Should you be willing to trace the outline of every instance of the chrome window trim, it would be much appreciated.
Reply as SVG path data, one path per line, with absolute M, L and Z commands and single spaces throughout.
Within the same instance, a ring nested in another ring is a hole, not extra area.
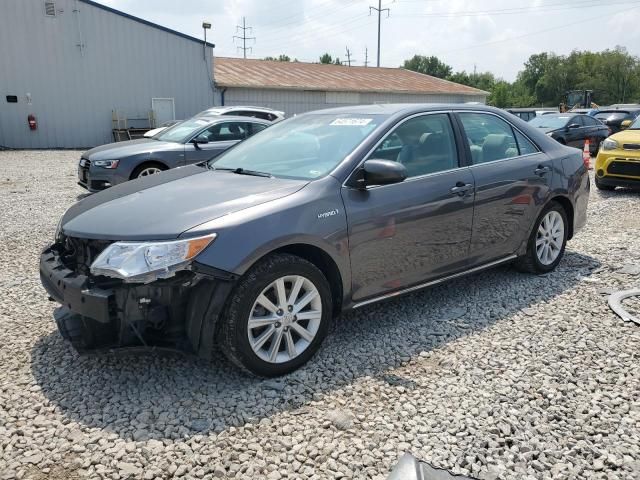
M 438 114 L 443 114 L 447 115 L 452 112 L 448 110 L 440 110 L 436 111 L 420 112 L 406 117 L 397 123 L 364 155 L 362 160 L 351 171 L 342 184 L 342 187 L 356 189 L 346 184 L 348 181 L 370 156 L 390 135 L 394 133 L 397 128 L 404 123 L 412 119 L 423 116 Z M 377 185 L 369 187 L 366 187 L 366 190 L 370 190 L 404 184 L 408 182 L 428 177 L 458 170 L 467 166 L 460 166 L 460 152 L 457 151 L 458 150 L 453 123 L 450 118 L 449 118 L 456 148 L 456 152 L 458 156 L 458 167 L 453 169 L 430 173 L 418 176 L 410 177 L 400 183 L 387 185 Z

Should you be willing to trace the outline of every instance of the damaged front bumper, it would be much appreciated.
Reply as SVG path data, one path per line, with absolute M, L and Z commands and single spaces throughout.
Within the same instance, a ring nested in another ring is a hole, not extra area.
M 193 262 L 191 270 L 178 272 L 174 277 L 145 284 L 132 284 L 109 278 L 86 275 L 67 266 L 59 249 L 55 245 L 42 252 L 40 260 L 40 275 L 42 284 L 52 299 L 62 305 L 54 314 L 59 331 L 80 352 L 128 347 L 158 347 L 176 349 L 208 358 L 212 351 L 216 323 L 235 280 L 235 275 Z

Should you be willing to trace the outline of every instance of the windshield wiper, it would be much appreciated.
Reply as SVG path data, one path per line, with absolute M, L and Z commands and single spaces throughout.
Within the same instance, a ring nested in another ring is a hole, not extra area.
M 253 170 L 248 170 L 241 167 L 234 168 L 222 167 L 217 167 L 214 165 L 210 165 L 209 168 L 215 171 L 216 170 L 225 171 L 229 171 L 236 174 L 256 176 L 263 177 L 271 178 L 274 176 L 266 172 L 262 172 Z

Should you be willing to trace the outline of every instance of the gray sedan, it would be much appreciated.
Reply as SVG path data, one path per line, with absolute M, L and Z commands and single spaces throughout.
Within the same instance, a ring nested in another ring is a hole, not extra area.
M 271 122 L 255 118 L 223 116 L 209 116 L 205 117 L 195 117 L 177 124 L 150 138 L 113 143 L 94 148 L 82 154 L 78 168 L 78 183 L 92 193 L 136 178 L 143 177 L 168 169 L 209 160 L 216 157 L 223 152 L 241 141 L 266 128 Z
M 55 315 L 60 333 L 82 352 L 120 347 L 172 347 L 210 358 L 216 343 L 235 365 L 256 375 L 275 376 L 291 372 L 309 360 L 327 334 L 334 315 L 509 262 L 527 272 L 547 274 L 560 263 L 568 240 L 585 224 L 590 185 L 588 171 L 579 150 L 562 145 L 509 113 L 482 105 L 356 105 L 307 113 L 280 122 L 211 161 L 166 172 L 121 185 L 77 202 L 62 217 L 53 244 L 41 254 L 40 276 L 47 293 L 62 305 Z M 452 288 L 473 288 L 471 280 Z M 384 315 L 382 308 L 369 314 Z

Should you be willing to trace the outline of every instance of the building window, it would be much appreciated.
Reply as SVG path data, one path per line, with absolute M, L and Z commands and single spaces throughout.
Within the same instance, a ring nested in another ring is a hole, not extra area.
M 55 17 L 56 15 L 55 2 L 49 1 L 45 1 L 44 3 L 45 11 L 45 15 L 49 17 Z

